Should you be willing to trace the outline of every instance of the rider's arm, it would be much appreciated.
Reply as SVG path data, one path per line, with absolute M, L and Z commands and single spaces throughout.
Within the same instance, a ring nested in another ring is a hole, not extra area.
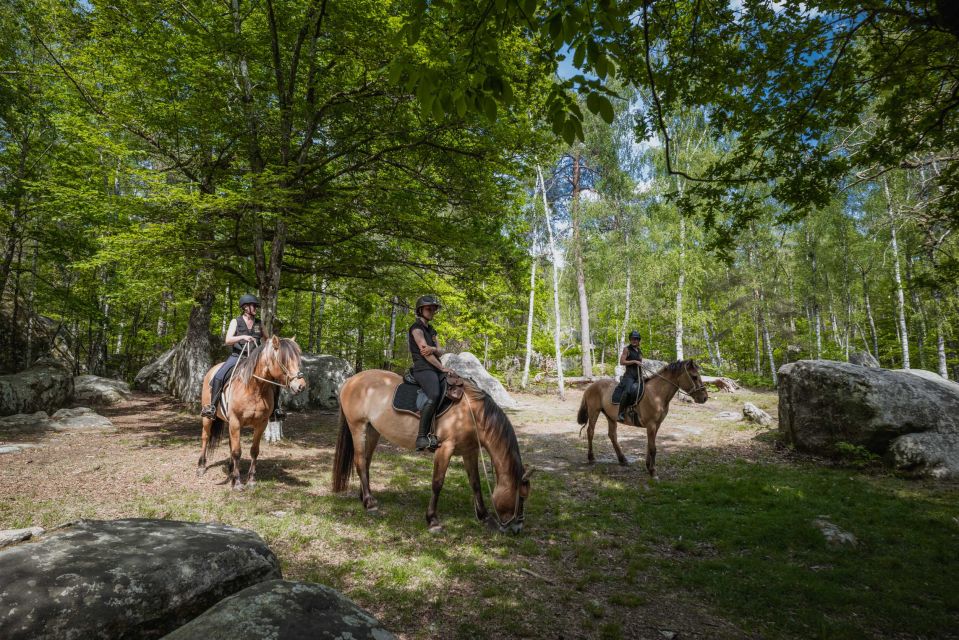
M 427 344 L 422 330 L 418 328 L 413 330 L 412 335 L 415 343 L 420 349 L 421 353 L 423 353 L 424 347 L 430 347 Z M 444 372 L 447 372 L 447 370 L 438 359 L 436 356 L 431 353 L 427 355 L 424 355 L 424 359 L 435 367 Z
M 236 319 L 232 319 L 225 338 L 224 345 L 231 346 L 238 343 L 248 342 L 253 338 L 250 336 L 236 336 L 237 323 Z
M 621 354 L 620 361 L 620 365 L 627 366 L 632 362 L 627 359 L 628 349 L 624 347 L 624 348 Z

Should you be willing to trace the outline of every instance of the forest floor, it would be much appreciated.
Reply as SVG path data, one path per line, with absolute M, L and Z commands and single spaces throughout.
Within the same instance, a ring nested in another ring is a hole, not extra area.
M 169 398 L 139 394 L 129 401 L 102 411 L 120 428 L 117 434 L 44 435 L 28 440 L 37 447 L 0 457 L 0 529 L 55 525 L 78 518 L 148 517 L 221 522 L 256 530 L 276 552 L 285 578 L 323 582 L 347 594 L 402 638 L 841 638 L 959 638 L 959 486 L 898 479 L 863 459 L 861 469 L 800 456 L 776 445 L 775 430 L 717 417 L 751 401 L 775 416 L 777 397 L 770 392 L 713 393 L 704 406 L 675 402 L 658 436 L 660 482 L 649 483 L 644 467 L 645 431 L 621 426 L 619 440 L 632 464 L 617 465 L 601 419 L 594 442 L 598 461 L 590 466 L 575 417 L 582 391 L 572 390 L 567 399 L 518 393 L 520 408 L 510 412 L 526 464 L 536 466 L 523 534 L 512 536 L 491 533 L 475 520 L 462 461 L 453 461 L 439 506 L 445 531 L 431 535 L 424 524 L 431 477 L 431 459 L 382 444 L 373 460 L 372 482 L 380 513 L 368 516 L 357 498 L 355 477 L 348 496 L 330 493 L 330 475 L 338 414 L 318 411 L 289 417 L 283 443 L 262 447 L 256 489 L 232 493 L 225 485 L 225 465 L 213 466 L 202 479 L 195 478 L 199 420 Z M 858 537 L 856 547 L 830 548 L 812 522 L 821 516 Z M 228 448 L 221 446 L 210 462 L 225 462 Z M 18 441 L 14 434 L 0 433 L 0 443 Z M 248 455 L 249 433 L 244 433 L 244 455 Z

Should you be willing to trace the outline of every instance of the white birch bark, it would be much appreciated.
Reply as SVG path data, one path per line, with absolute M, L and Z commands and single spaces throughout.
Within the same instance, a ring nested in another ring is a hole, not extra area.
M 534 250 L 534 254 L 531 260 L 530 290 L 529 299 L 529 306 L 526 333 L 526 346 L 524 364 L 521 387 L 525 389 L 528 385 L 532 350 L 532 340 L 535 300 L 535 292 L 537 261 Z
M 541 169 L 537 165 L 537 173 L 540 184 L 541 193 L 544 207 L 550 252 L 552 260 L 553 276 L 554 336 L 554 349 L 557 371 L 558 391 L 560 399 L 565 400 L 565 386 L 563 372 L 562 354 L 560 342 L 561 324 L 559 297 L 559 284 L 558 255 L 553 236 L 550 212 L 546 195 L 545 183 Z
M 900 269 L 899 254 L 896 227 L 896 218 L 887 180 L 883 179 L 883 183 L 891 229 L 891 245 L 894 269 L 894 280 L 896 288 L 896 294 L 898 317 L 898 329 L 902 351 L 902 368 L 907 369 L 911 368 L 910 363 L 909 343 L 905 312 L 904 294 Z

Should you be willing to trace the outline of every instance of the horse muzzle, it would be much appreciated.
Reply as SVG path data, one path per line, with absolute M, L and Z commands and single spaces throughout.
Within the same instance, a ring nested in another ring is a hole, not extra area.
M 288 385 L 290 390 L 293 394 L 297 394 L 307 388 L 307 383 L 304 377 L 303 379 L 302 374 L 299 376 L 294 378 Z

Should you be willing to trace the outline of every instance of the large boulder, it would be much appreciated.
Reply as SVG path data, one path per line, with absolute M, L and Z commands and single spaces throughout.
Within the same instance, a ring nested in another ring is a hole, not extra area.
M 869 368 L 841 362 L 806 360 L 785 365 L 779 369 L 779 428 L 785 440 L 802 450 L 831 455 L 836 454 L 836 445 L 841 442 L 859 446 L 888 457 L 898 469 L 915 474 L 944 478 L 959 476 L 959 386 L 944 380 L 933 382 L 911 372 Z
M 373 617 L 337 591 L 320 584 L 271 580 L 250 587 L 220 602 L 194 620 L 166 636 L 163 640 L 193 640 L 199 638 L 206 640 L 309 640 L 325 638 L 348 638 L 356 640 L 389 640 L 395 637 Z
M 51 412 L 68 403 L 73 395 L 74 383 L 72 373 L 52 358 L 46 357 L 37 360 L 31 368 L 16 374 L 0 376 L 0 416 L 43 411 Z
M 152 393 L 169 393 L 169 382 L 172 370 L 172 363 L 175 350 L 171 348 L 158 357 L 157 359 L 141 368 L 135 377 L 133 386 L 136 390 Z
M 0 638 L 7 640 L 76 640 L 90 638 L 157 638 L 185 624 L 217 602 L 256 583 L 281 577 L 277 558 L 256 533 L 222 525 L 157 520 L 133 519 L 112 521 L 80 521 L 32 542 L 26 542 L 0 550 Z
M 123 381 L 91 375 L 83 375 L 74 377 L 74 401 L 82 404 L 100 406 L 116 404 L 130 398 L 131 392 L 128 384 Z
M 446 353 L 441 357 L 441 361 L 444 366 L 452 370 L 462 377 L 470 380 L 490 396 L 501 408 L 515 408 L 517 404 L 500 382 L 485 369 L 476 356 L 468 352 L 456 353 Z
M 648 380 L 668 365 L 668 362 L 659 360 L 644 358 L 642 369 L 644 379 Z M 621 365 L 617 365 L 615 368 L 615 377 L 618 381 L 625 372 L 625 366 Z
M 308 388 L 296 395 L 290 394 L 285 388 L 281 393 L 281 403 L 284 408 L 289 410 L 298 411 L 314 408 L 334 409 L 339 406 L 338 397 L 340 389 L 346 380 L 355 373 L 350 363 L 343 359 L 328 355 L 303 354 L 301 360 L 301 370 L 308 383 Z

